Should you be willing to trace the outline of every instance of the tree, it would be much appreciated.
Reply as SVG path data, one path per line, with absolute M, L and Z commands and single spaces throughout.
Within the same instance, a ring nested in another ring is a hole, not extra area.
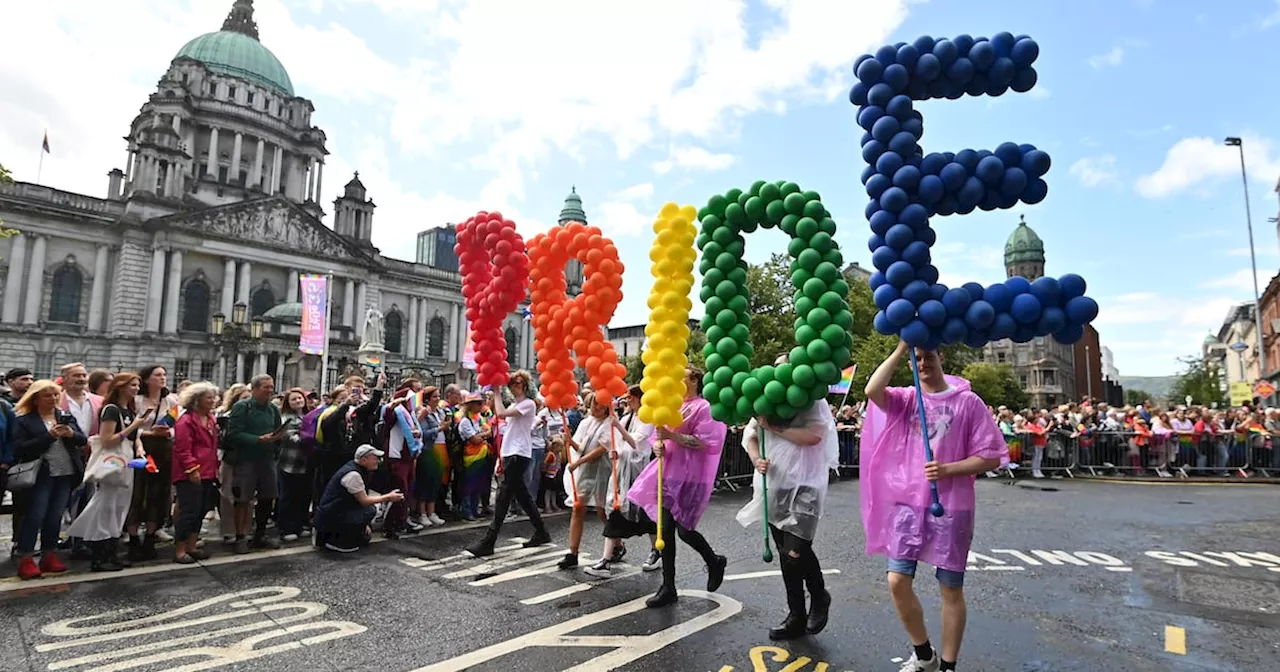
M 1130 389 L 1125 391 L 1125 399 L 1126 405 L 1133 406 L 1140 406 L 1145 402 L 1153 400 L 1152 394 L 1139 389 Z
M 749 295 L 748 302 L 751 319 L 749 334 L 754 351 L 751 363 L 753 368 L 773 363 L 779 354 L 789 352 L 794 345 L 795 314 L 793 303 L 794 290 L 790 278 L 790 260 L 785 254 L 774 253 L 769 260 L 761 264 L 748 265 L 746 285 Z
M 1025 408 L 1029 402 L 1029 396 L 1022 388 L 1016 374 L 1011 366 L 977 362 L 973 362 L 965 366 L 960 375 L 970 382 L 973 391 L 989 405 L 994 407 L 1005 406 L 1016 411 Z
M 1214 402 L 1223 402 L 1223 383 L 1220 370 L 1215 367 L 1206 367 L 1203 359 L 1197 356 L 1179 358 L 1184 370 L 1179 374 L 1170 391 L 1170 403 L 1184 403 L 1186 397 L 1191 397 L 1194 404 L 1208 405 Z

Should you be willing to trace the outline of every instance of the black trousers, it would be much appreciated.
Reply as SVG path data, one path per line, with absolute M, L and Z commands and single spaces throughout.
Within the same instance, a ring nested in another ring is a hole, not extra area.
M 779 563 L 782 571 L 789 609 L 795 614 L 805 614 L 804 590 L 807 586 L 810 595 L 818 596 L 825 594 L 825 582 L 818 559 L 812 548 L 812 541 L 804 539 L 770 525 L 770 531 L 779 554 Z
M 211 481 L 203 481 L 197 484 L 185 480 L 174 483 L 178 507 L 178 514 L 175 523 L 175 537 L 179 540 L 185 540 L 190 534 L 198 534 L 201 530 L 203 517 L 210 501 L 217 501 L 218 496 L 216 491 L 215 484 Z
M 684 528 L 677 523 L 668 509 L 664 509 L 660 512 L 663 518 L 662 533 L 665 548 L 661 551 L 662 559 L 663 585 L 674 589 L 675 584 L 676 536 L 682 541 L 699 553 L 709 568 L 716 560 L 716 554 L 703 535 L 695 530 Z
M 507 516 L 513 497 L 528 517 L 536 533 L 546 533 L 539 510 L 525 486 L 524 475 L 531 458 L 520 456 L 503 457 L 503 468 L 502 479 L 496 500 L 493 519 L 488 529 L 487 537 L 491 540 L 496 539 Z

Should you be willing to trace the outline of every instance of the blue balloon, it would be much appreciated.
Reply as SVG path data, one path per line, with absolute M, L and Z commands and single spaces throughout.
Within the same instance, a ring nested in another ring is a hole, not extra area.
M 937 99 L 946 97 L 950 89 L 950 84 L 948 80 L 940 75 L 939 78 L 931 80 L 928 85 L 928 94 L 929 98 Z
M 901 327 L 912 321 L 915 317 L 916 311 L 916 306 L 904 298 L 900 298 L 891 302 L 885 310 L 885 312 L 890 322 L 896 326 Z
M 940 64 L 944 69 L 948 67 L 957 60 L 959 53 L 957 46 L 953 41 L 946 39 L 941 39 L 936 42 L 932 51 L 933 55 L 939 60 Z
M 894 250 L 900 252 L 915 240 L 914 232 L 911 227 L 905 224 L 899 223 L 891 227 L 884 236 L 886 244 Z
M 916 230 L 916 235 L 917 239 L 926 243 L 927 245 L 931 246 L 936 243 L 936 231 L 926 225 Z
M 960 54 L 964 56 L 968 54 L 975 43 L 974 38 L 967 34 L 962 34 L 953 40 Z
M 853 72 L 856 77 L 858 69 L 864 61 L 870 60 L 874 58 L 874 56 L 870 54 L 864 54 L 855 59 L 853 66 Z
M 886 284 L 887 282 L 882 271 L 877 270 L 871 274 L 868 283 L 873 291 Z
M 884 311 L 879 311 L 873 319 L 873 326 L 878 333 L 888 336 L 896 334 L 899 329 L 889 321 Z
M 970 149 L 965 149 L 955 154 L 953 161 L 963 166 L 967 175 L 973 175 L 978 163 L 982 157 L 976 150 Z
M 1004 142 L 997 147 L 993 154 L 1003 162 L 1007 166 L 1019 166 L 1021 162 L 1023 152 L 1016 143 L 1010 142 Z
M 935 40 L 933 37 L 925 35 L 917 38 L 912 44 L 917 49 L 920 54 L 925 54 L 930 53 L 933 49 L 935 44 Z
M 887 274 L 892 265 L 900 261 L 900 256 L 897 251 L 888 245 L 884 245 L 876 249 L 872 254 L 872 263 L 875 268 Z
M 887 114 L 874 121 L 871 131 L 872 137 L 881 142 L 886 144 L 898 133 L 901 128 L 899 121 L 894 117 Z
M 882 76 L 883 83 L 887 84 L 896 92 L 905 91 L 910 75 L 907 65 L 900 63 L 896 63 L 886 67 Z M 914 62 L 909 65 L 914 66 Z
M 1090 323 L 1097 317 L 1099 310 L 1098 304 L 1092 298 L 1085 296 L 1078 296 L 1067 301 L 1065 305 L 1065 312 L 1070 323 L 1075 324 L 1082 325 Z
M 930 284 L 936 283 L 938 281 L 939 275 L 937 268 L 931 264 L 919 268 L 916 272 L 916 277 Z
M 857 82 L 851 89 L 849 97 L 851 103 L 857 106 L 864 106 L 867 102 L 867 92 L 868 88 L 863 82 Z
M 896 56 L 897 63 L 902 65 L 909 69 L 913 68 L 917 62 L 921 52 L 913 45 L 907 44 L 898 48 Z
M 1002 194 L 998 191 L 992 190 L 987 190 L 984 195 L 978 206 L 982 211 L 992 211 L 1001 207 L 1003 200 Z
M 885 116 L 886 112 L 882 107 L 876 105 L 864 106 L 857 115 L 858 125 L 866 131 L 871 131 L 876 121 Z
M 947 312 L 942 302 L 931 298 L 921 303 L 918 310 L 920 319 L 929 326 L 935 328 L 940 327 L 946 322 L 947 316 Z
M 982 300 L 984 297 L 985 289 L 981 284 L 974 282 L 969 282 L 962 285 L 962 288 L 969 293 L 971 301 L 975 301 Z
M 1016 322 L 1010 314 L 1006 312 L 999 312 L 995 317 L 989 330 L 991 340 L 995 341 L 1010 338 L 1018 326 Z
M 901 122 L 902 131 L 908 133 L 918 142 L 923 135 L 923 121 L 916 119 L 910 118 Z
M 879 204 L 879 200 L 870 200 L 864 208 L 864 217 L 869 219 L 882 209 Z
M 868 91 L 868 101 L 870 105 L 882 106 L 886 105 L 896 92 L 895 88 L 886 83 L 882 82 L 871 86 Z
M 972 300 L 970 293 L 962 287 L 950 289 L 944 296 L 942 301 L 947 310 L 947 314 L 954 317 L 964 315 Z
M 918 194 L 921 201 L 928 204 L 936 203 L 943 199 L 945 192 L 945 188 L 942 179 L 935 175 L 926 175 L 922 177 L 918 186 Z
M 983 299 L 992 306 L 997 313 L 1006 312 L 1010 309 L 1014 295 L 1006 285 L 997 283 L 989 286 L 985 289 Z
M 866 185 L 868 181 L 873 175 L 877 174 L 873 165 L 869 165 L 864 168 L 860 178 L 863 185 Z
M 963 319 L 956 317 L 951 317 L 946 320 L 942 330 L 942 341 L 947 344 L 952 344 L 964 341 L 968 334 L 968 330 Z
M 862 145 L 862 158 L 869 164 L 874 165 L 886 149 L 885 145 L 873 139 L 867 142 Z
M 1039 48 L 1037 43 L 1031 38 L 1024 38 L 1016 40 L 1009 55 L 1017 67 L 1022 68 L 1026 68 L 1032 65 L 1038 57 L 1039 53 Z
M 1012 82 L 1015 76 L 1017 71 L 1015 66 L 1009 58 L 1002 57 L 996 59 L 992 66 L 988 71 L 989 84 L 993 87 L 998 87 L 1001 89 L 1007 89 Z M 989 95 L 997 96 L 1001 93 L 993 93 L 989 87 L 988 92 Z
M 1006 30 L 995 34 L 991 37 L 990 41 L 995 50 L 998 57 L 1005 57 L 1009 56 L 1016 41 L 1014 36 Z
M 884 210 L 880 210 L 871 216 L 869 219 L 872 231 L 878 235 L 884 236 L 892 226 L 897 223 L 897 218 L 894 214 Z
M 905 95 L 896 95 L 888 103 L 885 109 L 888 115 L 892 116 L 900 121 L 904 121 L 912 117 L 913 107 L 911 98 Z
M 942 64 L 936 55 L 929 53 L 921 55 L 915 66 L 915 72 L 918 79 L 927 83 L 933 82 L 941 75 L 942 69 Z
M 961 189 L 968 177 L 968 171 L 960 162 L 949 162 L 939 171 L 939 176 L 944 185 L 945 189 L 949 192 L 957 192 Z
M 991 68 L 996 58 L 995 50 L 991 43 L 986 41 L 977 41 L 969 51 L 968 56 L 977 71 L 986 71 Z
M 927 175 L 937 175 L 951 162 L 942 154 L 934 152 L 926 155 L 922 158 L 919 166 L 922 172 Z
M 964 319 L 967 326 L 972 330 L 984 330 L 990 327 L 995 318 L 996 313 L 991 304 L 984 300 L 975 300 L 968 307 L 964 315 Z
M 1005 280 L 1004 284 L 1013 295 L 1024 294 L 1030 292 L 1030 281 L 1023 277 L 1019 276 L 1013 276 Z
M 877 171 L 882 174 L 887 176 L 891 176 L 900 168 L 904 165 L 904 161 L 901 155 L 891 150 L 885 152 L 879 157 L 875 163 Z
M 1041 202 L 1047 196 L 1048 186 L 1042 179 L 1037 178 L 1030 181 L 1024 191 L 1022 198 L 1025 203 L 1034 204 Z
M 1021 324 L 1017 326 L 1010 338 L 1016 343 L 1026 343 L 1032 340 L 1036 335 L 1035 325 Z
M 937 283 L 930 287 L 931 297 L 934 299 L 941 301 L 949 289 L 945 284 Z
M 1050 156 L 1046 152 L 1037 149 L 1029 152 L 1023 155 L 1020 167 L 1026 172 L 1029 177 L 1036 178 L 1040 177 L 1047 173 L 1051 166 L 1051 161 Z
M 1084 336 L 1084 329 L 1081 325 L 1073 324 L 1069 324 L 1058 332 L 1053 335 L 1054 339 L 1060 343 L 1069 345 L 1077 342 Z
M 972 208 L 982 201 L 986 194 L 986 190 L 985 186 L 980 178 L 975 176 L 967 178 L 964 184 L 960 189 L 957 195 L 957 198 L 962 207 Z
M 888 66 L 896 62 L 897 47 L 890 45 L 886 45 L 879 48 L 876 53 L 875 57 L 878 62 L 884 66 Z
M 904 189 L 910 193 L 916 191 L 921 179 L 921 173 L 917 167 L 910 165 L 904 165 L 895 172 L 893 178 L 893 184 Z
M 1011 207 L 1025 190 L 1030 180 L 1021 168 L 1015 166 L 1006 169 L 1000 185 L 1002 195 L 1010 197 L 1014 200 L 1010 205 L 1002 207 Z
M 1063 302 L 1084 295 L 1087 289 L 1087 285 L 1085 280 L 1079 275 L 1071 273 L 1062 276 L 1057 280 L 1061 289 Z
M 861 82 L 869 87 L 880 82 L 884 69 L 883 65 L 879 62 L 873 59 L 867 59 L 857 66 L 855 74 Z
M 1034 325 L 1038 321 L 1042 311 L 1042 307 L 1039 301 L 1034 296 L 1029 293 L 1023 293 L 1014 297 L 1011 307 L 1010 313 L 1018 323 L 1023 325 L 1030 324 Z
M 1033 68 L 1025 68 L 1016 72 L 1013 79 L 1010 83 L 1010 88 L 1014 91 L 1020 93 L 1024 93 L 1031 90 L 1038 81 L 1038 72 Z
M 918 319 L 914 319 L 903 327 L 900 332 L 900 338 L 910 346 L 923 346 L 928 343 L 930 335 L 930 331 L 927 325 Z
M 922 280 L 917 279 L 907 284 L 902 290 L 901 296 L 917 306 L 933 297 L 932 296 L 929 285 Z
M 973 63 L 967 58 L 958 58 L 958 59 L 947 68 L 946 75 L 951 82 L 953 87 L 963 87 L 969 83 L 975 75 L 975 69 Z
M 900 131 L 890 140 L 889 147 L 892 151 L 896 152 L 905 157 L 911 157 L 918 154 L 918 145 L 915 136 L 906 131 Z
M 920 267 L 929 264 L 931 260 L 929 245 L 921 240 L 915 240 L 904 248 L 900 254 L 902 260 L 906 261 L 914 267 Z
M 971 326 L 969 332 L 964 342 L 969 348 L 981 348 L 992 339 L 991 339 L 988 331 L 974 330 Z
M 884 192 L 879 199 L 882 207 L 886 210 L 896 213 L 901 211 L 909 204 L 909 198 L 905 191 L 898 187 L 891 187 Z
M 883 173 L 877 172 L 866 181 L 865 190 L 869 198 L 878 199 L 883 192 L 892 186 L 891 180 Z
M 1051 306 L 1044 308 L 1040 316 L 1037 326 L 1037 335 L 1050 335 L 1056 333 L 1067 325 L 1067 318 L 1064 312 L 1061 308 Z
M 954 214 L 958 211 L 959 207 L 957 199 L 951 195 L 946 195 L 935 204 L 935 210 L 938 215 L 947 216 Z
M 916 278 L 916 271 L 911 265 L 904 261 L 897 261 L 890 265 L 884 272 L 888 283 L 898 288 L 902 288 Z
M 876 250 L 885 245 L 885 241 L 881 235 L 873 233 L 869 239 L 867 244 L 869 252 L 874 253 Z
M 876 306 L 879 310 L 884 310 L 895 300 L 901 298 L 900 292 L 892 286 L 887 284 L 883 284 L 873 291 L 873 299 Z
M 975 174 L 981 181 L 987 185 L 992 186 L 998 185 L 1004 174 L 1005 170 L 1004 164 L 1000 159 L 995 156 L 987 156 L 979 160 Z
M 1061 298 L 1061 289 L 1056 279 L 1047 276 L 1038 278 L 1031 283 L 1031 294 L 1037 298 L 1042 306 L 1048 307 L 1053 306 L 1058 306 L 1062 303 Z M 1053 329 L 1049 332 L 1055 332 L 1059 329 Z
M 984 94 L 990 86 L 990 81 L 986 74 L 982 72 L 977 72 L 965 87 L 964 92 L 971 96 L 979 96 Z

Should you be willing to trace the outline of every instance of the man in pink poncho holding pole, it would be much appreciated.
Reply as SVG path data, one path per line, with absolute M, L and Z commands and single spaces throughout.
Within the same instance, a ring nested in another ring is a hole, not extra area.
M 966 608 L 963 590 L 964 573 L 975 526 L 975 475 L 997 468 L 1007 457 L 1007 447 L 983 400 L 972 392 L 966 380 L 943 375 L 941 354 L 917 348 L 919 389 L 887 387 L 909 348 L 902 342 L 872 375 L 864 389 L 870 403 L 861 441 L 861 505 L 868 554 L 886 555 L 888 583 L 895 608 L 915 648 L 901 672 L 930 672 L 955 669 L 966 621 Z M 918 560 L 935 566 L 943 604 L 941 657 L 930 643 L 921 606 L 912 584 Z M 923 401 L 933 459 L 926 462 L 919 400 Z M 941 507 L 931 509 L 933 484 Z

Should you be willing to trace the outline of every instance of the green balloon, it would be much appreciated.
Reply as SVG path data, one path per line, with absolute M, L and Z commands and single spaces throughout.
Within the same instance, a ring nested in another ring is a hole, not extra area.
M 820 331 L 820 338 L 831 346 L 833 349 L 843 347 L 845 340 L 847 337 L 847 332 L 838 325 L 834 324 L 828 324 Z
M 749 358 L 740 352 L 728 360 L 727 365 L 735 371 L 749 372 L 751 368 Z
M 829 390 L 829 386 L 820 385 L 816 385 L 813 387 L 809 388 L 810 392 L 810 397 L 811 403 L 824 399 L 827 395 Z
M 794 366 L 807 365 L 813 363 L 804 345 L 798 345 L 793 347 L 788 356 L 788 362 Z
M 713 240 L 723 246 L 727 245 L 733 241 L 737 234 L 731 226 L 726 225 L 716 228 L 712 233 Z
M 704 259 L 709 257 L 713 260 L 725 252 L 725 247 L 713 239 L 709 235 L 707 244 L 702 250 Z
M 738 323 L 742 324 L 750 328 L 752 321 L 752 317 L 750 313 L 744 315 L 738 316 Z
M 716 229 L 721 228 L 724 224 L 723 219 L 717 214 L 708 210 L 708 214 L 699 217 L 702 225 L 702 231 L 713 233 Z
M 833 314 L 833 323 L 839 326 L 843 329 L 847 331 L 852 329 L 854 323 L 854 319 L 852 313 L 846 309 L 837 312 Z
M 794 288 L 802 288 L 807 281 L 813 277 L 811 273 L 803 268 L 792 269 L 790 277 Z
M 763 180 L 758 180 L 753 183 L 747 192 L 753 196 L 758 196 L 762 187 L 767 183 Z
M 714 353 L 705 356 L 705 364 L 708 371 L 714 371 L 725 366 L 725 359 L 716 353 Z
M 810 190 L 800 192 L 805 196 L 806 200 L 811 201 L 821 201 L 821 198 L 817 191 Z
M 780 419 L 789 420 L 798 415 L 798 410 L 794 407 L 785 404 L 779 406 L 775 409 L 775 413 Z
M 752 379 L 749 372 L 739 372 L 735 371 L 732 376 L 730 383 L 735 390 L 741 390 L 743 383 L 747 380 Z
M 812 278 L 805 282 L 802 288 L 804 294 L 816 302 L 827 290 L 828 284 L 817 278 Z M 720 295 L 720 287 L 717 285 L 717 295 Z
M 756 398 L 753 404 L 754 415 L 759 416 L 771 416 L 774 411 L 774 404 L 763 394 Z
M 850 289 L 847 281 L 842 278 L 832 283 L 828 286 L 829 291 L 836 293 L 839 297 L 848 297 Z
M 822 203 L 818 200 L 806 200 L 803 210 L 803 216 L 819 220 L 825 217 L 826 210 Z
M 804 364 L 799 365 L 795 365 L 792 371 L 792 383 L 800 387 L 807 389 L 813 387 L 817 381 L 815 372 L 810 365 Z
M 740 188 L 730 188 L 726 193 L 726 198 L 731 201 L 738 202 L 743 192 Z
M 823 308 L 819 307 L 815 307 L 808 313 L 806 318 L 808 326 L 814 329 L 820 330 L 822 334 L 826 334 L 826 329 L 835 326 L 831 324 L 832 318 L 830 312 Z
M 714 383 L 714 381 L 704 382 L 702 394 L 703 398 L 708 400 L 709 402 L 714 403 L 719 399 L 719 386 Z
M 731 311 L 722 311 L 714 316 L 715 324 L 726 330 L 732 329 L 733 325 L 738 324 L 738 319 L 735 313 Z
M 774 380 L 774 367 L 771 365 L 764 365 L 755 371 L 755 376 L 762 385 L 767 385 L 769 382 Z
M 708 313 L 707 313 L 702 317 L 701 326 L 704 332 L 711 326 L 715 324 L 715 320 L 718 314 Z M 704 287 L 702 293 L 704 295 L 703 302 L 708 301 L 711 295 L 710 289 Z
M 803 195 L 798 193 L 791 193 L 784 197 L 784 207 L 789 214 L 793 214 L 799 216 L 803 214 L 805 207 L 806 201 Z
M 717 352 L 716 345 L 717 347 L 717 342 L 708 341 L 703 347 L 702 351 L 704 358 L 708 357 Z
M 837 228 L 836 222 L 831 217 L 822 217 L 819 221 L 820 230 L 825 232 L 833 236 L 835 235 Z
M 817 304 L 810 298 L 802 295 L 795 300 L 795 313 L 807 322 L 809 313 L 816 308 Z
M 740 388 L 743 397 L 754 399 L 762 394 L 764 384 L 757 378 L 753 377 L 748 374 L 747 378 L 743 380 Z
M 740 286 L 745 286 L 747 278 L 747 271 L 739 266 L 731 270 L 725 274 L 725 279 L 726 279 Z
M 813 364 L 814 371 L 820 383 L 827 385 L 835 384 L 841 378 L 841 371 L 836 365 L 829 361 L 824 361 Z
M 818 224 L 816 220 L 808 216 L 803 216 L 797 222 L 795 234 L 797 238 L 807 241 L 815 234 L 819 232 Z
M 725 218 L 728 223 L 735 226 L 740 226 L 746 219 L 746 214 L 742 206 L 737 203 L 735 197 L 734 202 L 728 204 L 725 209 Z
M 753 406 L 751 399 L 750 399 L 744 395 L 739 395 L 736 402 L 735 409 L 735 418 L 749 418 L 752 416 Z
M 773 183 L 764 183 L 759 190 L 759 197 L 766 202 L 766 206 L 770 202 L 781 199 L 781 194 L 777 185 Z
M 806 347 L 810 356 L 814 362 L 825 362 L 830 359 L 831 351 L 831 346 L 821 339 L 816 339 L 809 342 Z
M 716 351 L 723 357 L 730 359 L 739 352 L 739 346 L 737 342 L 730 338 L 724 338 L 716 343 Z
M 708 271 L 714 267 L 714 258 L 709 257 L 704 255 L 699 263 L 699 273 L 703 275 Z
M 726 331 L 722 329 L 717 325 L 711 325 L 705 332 L 708 343 L 712 343 L 717 342 L 728 335 Z
M 736 314 L 743 315 L 747 314 L 749 307 L 749 303 L 746 296 L 740 293 L 731 298 L 726 304 L 725 308 L 732 311 Z
M 718 296 L 713 296 L 704 303 L 706 314 L 715 314 L 727 309 L 727 302 Z M 718 286 L 719 280 L 714 283 Z
M 715 295 L 726 302 L 738 294 L 738 286 L 727 280 L 723 280 L 715 286 Z
M 808 389 L 797 384 L 793 384 L 786 389 L 786 400 L 788 405 L 797 408 L 802 408 L 808 405 L 809 399 Z
M 728 252 L 723 252 L 715 260 L 715 267 L 719 269 L 726 274 L 738 266 L 739 260 L 738 258 Z
M 830 312 L 833 316 L 840 312 L 848 310 L 847 295 L 843 296 L 835 292 L 827 291 L 818 299 L 818 305 Z
M 829 284 L 841 278 L 841 273 L 839 269 L 829 262 L 823 261 L 814 269 L 814 276 L 820 279 L 825 283 Z
M 756 351 L 755 346 L 751 345 L 751 341 L 740 341 L 738 345 L 738 353 L 744 357 L 749 361 L 756 356 Z
M 796 260 L 800 267 L 808 271 L 812 272 L 822 260 L 822 255 L 815 250 L 809 248 L 798 254 Z
M 779 222 L 779 228 L 789 236 L 795 236 L 797 227 L 800 219 L 798 216 L 791 214 L 786 214 Z
M 737 239 L 724 247 L 725 252 L 732 254 L 736 259 L 741 259 L 745 251 L 745 241 L 741 239 Z
M 784 385 L 791 385 L 793 381 L 792 378 L 793 365 L 788 362 L 783 363 L 775 366 L 775 380 Z
M 780 192 L 783 197 L 785 197 L 791 194 L 801 192 L 800 187 L 795 182 L 783 181 L 780 185 Z
M 726 367 L 722 367 L 715 370 L 712 375 L 712 381 L 717 385 L 723 388 L 731 385 L 732 377 L 734 372 L 730 369 Z
M 807 238 L 796 237 L 791 239 L 788 244 L 787 251 L 788 255 L 793 258 L 797 257 L 801 252 L 809 247 Z
M 778 225 L 786 214 L 786 210 L 781 200 L 773 200 L 766 205 L 766 218 L 764 223 L 774 226 Z
M 823 260 L 827 261 L 839 267 L 843 267 L 843 259 L 839 247 L 835 246 L 822 255 Z
M 835 365 L 842 368 L 851 360 L 851 349 L 847 346 L 832 348 L 832 355 L 831 362 Z
M 796 342 L 802 346 L 807 347 L 812 342 L 816 341 L 819 337 L 819 331 L 810 326 L 807 323 L 802 325 L 795 330 L 795 334 Z M 808 361 L 813 361 L 811 357 Z
M 736 198 L 736 202 L 745 209 L 745 204 L 752 196 L 752 194 L 745 192 L 740 192 Z M 731 192 L 740 191 L 734 188 Z
M 759 221 L 748 218 L 741 223 L 739 227 L 741 232 L 746 233 L 752 233 L 758 228 Z
M 746 202 L 744 208 L 748 221 L 752 221 L 758 223 L 765 217 L 765 201 L 757 196 L 751 196 Z
M 718 397 L 722 405 L 728 408 L 735 408 L 738 394 L 730 387 L 722 387 L 719 391 Z
M 717 217 L 722 217 L 728 201 L 724 196 L 716 195 L 710 198 L 707 207 L 711 214 Z
M 764 397 L 768 399 L 771 403 L 776 404 L 782 403 L 786 400 L 787 386 L 775 380 L 768 383 L 764 386 Z
M 728 409 L 725 408 L 717 403 L 712 403 L 710 406 L 710 411 L 713 418 L 714 419 L 721 422 L 727 422 L 731 420 L 731 414 Z
M 824 232 L 818 231 L 809 240 L 810 246 L 821 254 L 825 255 L 830 250 L 834 248 L 835 244 L 831 236 Z
M 802 316 L 797 316 L 792 325 L 793 332 L 800 329 L 800 327 L 807 326 L 807 320 Z
M 735 325 L 727 332 L 727 336 L 741 343 L 748 343 L 750 337 L 749 328 L 745 325 L 740 323 Z

